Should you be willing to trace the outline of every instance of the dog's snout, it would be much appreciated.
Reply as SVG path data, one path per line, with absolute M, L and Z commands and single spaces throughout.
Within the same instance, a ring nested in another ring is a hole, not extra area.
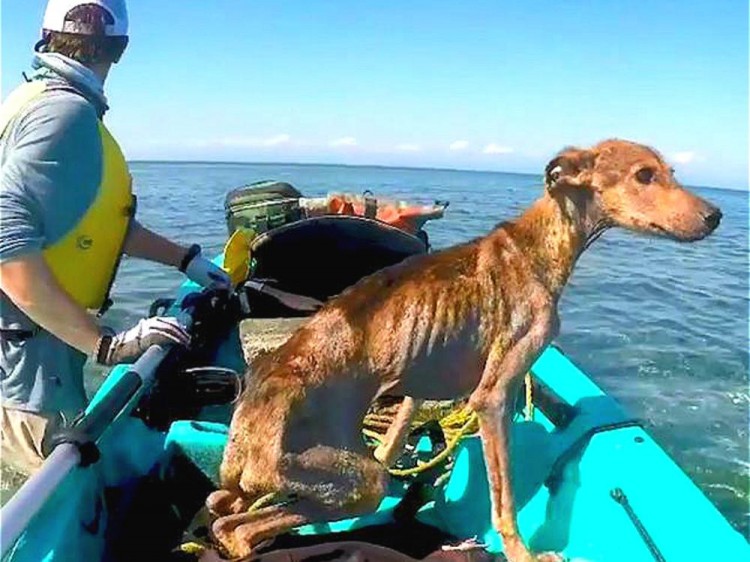
M 718 227 L 722 217 L 721 209 L 717 208 L 712 208 L 710 212 L 704 215 L 703 219 L 706 226 L 712 230 Z

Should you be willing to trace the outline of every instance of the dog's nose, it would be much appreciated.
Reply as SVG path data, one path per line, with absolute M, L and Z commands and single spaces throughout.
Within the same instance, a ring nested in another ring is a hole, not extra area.
M 705 215 L 703 219 L 705 224 L 712 230 L 716 228 L 719 224 L 722 217 L 721 210 L 714 207 L 712 211 Z

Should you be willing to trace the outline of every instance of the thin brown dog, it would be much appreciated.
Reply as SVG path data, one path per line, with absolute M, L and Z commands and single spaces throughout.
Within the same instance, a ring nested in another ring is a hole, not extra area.
M 683 241 L 701 240 L 719 226 L 720 210 L 681 187 L 660 155 L 648 147 L 621 140 L 607 140 L 589 149 L 565 149 L 545 167 L 545 194 L 517 219 L 502 224 L 482 238 L 425 256 L 415 257 L 365 278 L 326 305 L 275 352 L 257 361 L 248 377 L 248 385 L 235 412 L 221 468 L 221 488 L 206 500 L 214 518 L 213 535 L 232 556 L 248 555 L 259 543 L 302 524 L 346 518 L 376 510 L 387 488 L 387 465 L 398 453 L 415 402 L 407 400 L 398 421 L 389 433 L 395 444 L 380 451 L 381 464 L 367 450 L 360 433 L 363 417 L 374 399 L 386 395 L 411 396 L 414 400 L 468 397 L 470 406 L 477 412 L 490 487 L 493 526 L 502 537 L 506 555 L 511 562 L 559 559 L 555 554 L 531 555 L 518 533 L 509 466 L 508 447 L 511 398 L 529 368 L 558 332 L 557 302 L 579 256 L 604 230 L 615 226 Z M 253 502 L 269 492 L 288 502 L 247 511 Z

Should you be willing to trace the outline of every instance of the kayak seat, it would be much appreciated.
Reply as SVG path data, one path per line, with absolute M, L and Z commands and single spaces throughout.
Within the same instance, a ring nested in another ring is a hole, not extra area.
M 324 302 L 337 295 L 364 277 L 384 268 L 398 263 L 412 256 L 426 254 L 427 247 L 421 238 L 384 223 L 362 217 L 343 215 L 310 218 L 290 223 L 259 235 L 252 242 L 251 251 L 255 264 L 252 276 L 258 279 L 272 279 L 276 288 L 295 294 L 311 297 Z M 259 318 L 301 315 L 280 305 L 275 301 L 258 298 L 253 302 L 253 316 Z
M 228 427 L 225 423 L 185 420 L 172 423 L 166 437 L 164 446 L 168 458 L 179 455 L 187 459 L 218 488 L 219 470 L 223 453 L 228 437 Z

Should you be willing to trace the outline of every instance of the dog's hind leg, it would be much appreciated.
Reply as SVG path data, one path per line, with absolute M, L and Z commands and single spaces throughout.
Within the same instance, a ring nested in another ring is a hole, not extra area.
M 298 454 L 286 454 L 282 461 L 282 468 L 284 484 L 278 493 L 279 497 L 288 499 L 286 505 L 269 506 L 252 512 L 228 515 L 217 519 L 211 528 L 214 536 L 232 556 L 248 556 L 261 543 L 301 525 L 318 522 L 333 521 L 365 514 L 376 510 L 386 492 L 387 476 L 385 469 L 373 459 L 363 454 L 322 446 L 317 446 Z
M 403 451 L 412 421 L 416 412 L 422 404 L 422 400 L 416 399 L 406 396 L 399 407 L 398 411 L 385 436 L 382 443 L 378 446 L 374 452 L 374 457 L 386 467 L 391 467 Z

